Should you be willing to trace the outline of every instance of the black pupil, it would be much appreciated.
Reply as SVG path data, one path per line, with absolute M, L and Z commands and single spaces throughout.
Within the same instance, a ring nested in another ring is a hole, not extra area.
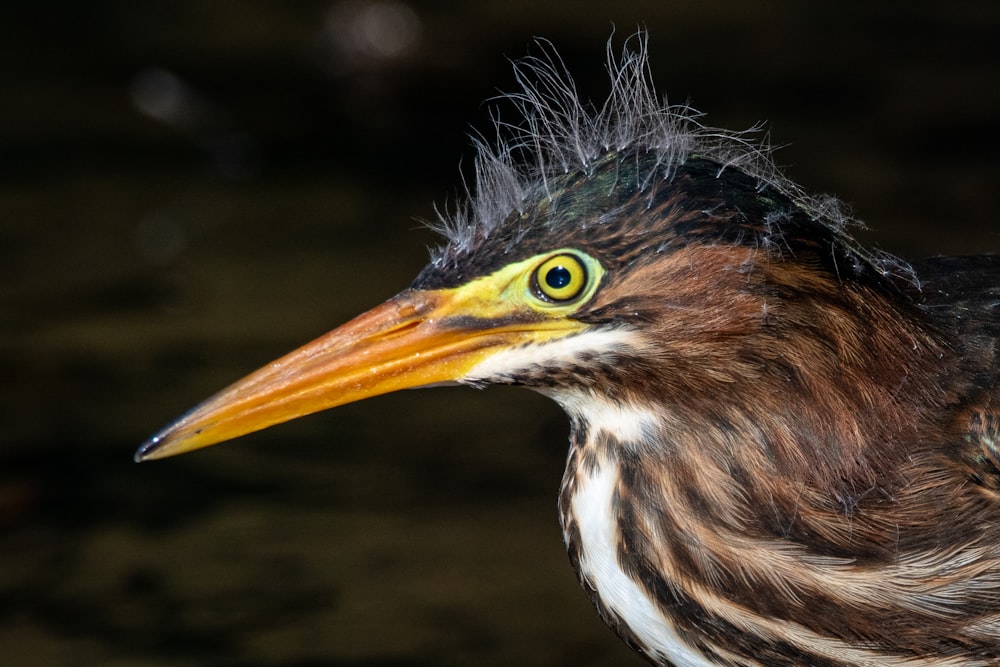
M 561 289 L 566 287 L 570 283 L 572 278 L 571 273 L 565 266 L 555 266 L 546 273 L 545 281 L 548 286 L 554 289 Z

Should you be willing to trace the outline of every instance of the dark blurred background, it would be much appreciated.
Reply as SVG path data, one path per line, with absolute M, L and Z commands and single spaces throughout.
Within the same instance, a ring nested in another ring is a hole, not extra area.
M 7 0 L 0 13 L 0 662 L 39 665 L 639 665 L 639 661 L 603 627 L 576 584 L 561 544 L 555 508 L 568 428 L 558 408 L 536 395 L 507 389 L 408 392 L 325 413 L 189 456 L 141 465 L 131 463 L 133 448 L 164 423 L 225 384 L 404 288 L 436 239 L 418 221 L 434 218 L 433 203 L 452 200 L 471 163 L 470 127 L 490 135 L 488 98 L 515 87 L 508 60 L 526 54 L 534 35 L 552 39 L 588 98 L 605 95 L 604 48 L 614 24 L 618 42 L 641 25 L 649 29 L 654 77 L 663 93 L 709 112 L 707 123 L 738 130 L 766 120 L 779 162 L 809 190 L 839 193 L 873 229 L 867 239 L 901 255 L 1000 251 L 997 184 L 1000 4 L 993 2 L 758 2 L 695 0 L 632 2 L 406 2 L 393 0 L 37 3 Z

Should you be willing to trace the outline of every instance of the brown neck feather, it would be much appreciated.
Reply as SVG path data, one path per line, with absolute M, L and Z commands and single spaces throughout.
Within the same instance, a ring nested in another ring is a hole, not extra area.
M 907 300 L 859 283 L 845 283 L 796 262 L 769 262 L 760 251 L 728 246 L 693 246 L 675 251 L 652 272 L 634 271 L 604 294 L 606 312 L 618 309 L 646 320 L 645 343 L 632 358 L 609 360 L 592 390 L 661 414 L 663 428 L 653 442 L 609 444 L 579 420 L 563 490 L 564 511 L 597 443 L 613 456 L 622 474 L 616 491 L 621 562 L 686 632 L 724 650 L 773 656 L 760 664 L 842 664 L 822 653 L 766 640 L 768 629 L 794 624 L 833 642 L 868 642 L 877 655 L 967 655 L 989 660 L 1000 658 L 1000 644 L 992 634 L 967 629 L 979 619 L 988 625 L 1000 610 L 1000 543 L 995 492 L 973 483 L 975 456 L 960 450 L 963 439 L 953 417 L 966 392 L 955 384 L 959 361 L 942 336 Z M 738 628 L 739 609 L 760 616 L 759 634 Z M 614 295 L 665 294 L 655 302 Z M 573 551 L 573 517 L 565 517 L 564 528 Z

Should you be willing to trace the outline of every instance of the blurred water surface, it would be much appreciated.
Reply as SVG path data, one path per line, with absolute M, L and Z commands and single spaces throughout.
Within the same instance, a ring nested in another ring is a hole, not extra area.
M 621 40 L 639 24 L 649 29 L 654 77 L 663 93 L 709 112 L 708 123 L 740 130 L 764 119 L 791 175 L 812 190 L 839 193 L 873 229 L 868 239 L 903 255 L 998 251 L 998 5 L 990 2 L 826 3 L 759 2 L 481 2 L 104 2 L 57 5 L 7 1 L 0 10 L 0 63 L 4 71 L 0 128 L 0 629 L 4 665 L 640 665 L 597 619 L 566 563 L 554 511 L 565 452 L 566 421 L 553 405 L 524 391 L 443 389 L 390 396 L 326 413 L 179 459 L 135 466 L 131 451 L 158 427 L 227 383 L 397 292 L 418 272 L 435 237 L 418 220 L 434 218 L 433 202 L 452 202 L 471 161 L 470 127 L 489 133 L 489 98 L 514 87 L 508 59 L 524 56 L 534 35 L 552 39 L 589 98 L 605 94 L 604 46 L 614 24 Z

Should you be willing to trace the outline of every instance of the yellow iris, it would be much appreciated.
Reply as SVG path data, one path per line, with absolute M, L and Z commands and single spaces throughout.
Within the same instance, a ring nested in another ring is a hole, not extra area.
M 582 261 L 573 254 L 562 253 L 553 256 L 541 263 L 535 271 L 533 281 L 534 287 L 537 295 L 546 300 L 559 303 L 563 303 L 573 300 L 583 293 L 588 284 L 588 272 Z

